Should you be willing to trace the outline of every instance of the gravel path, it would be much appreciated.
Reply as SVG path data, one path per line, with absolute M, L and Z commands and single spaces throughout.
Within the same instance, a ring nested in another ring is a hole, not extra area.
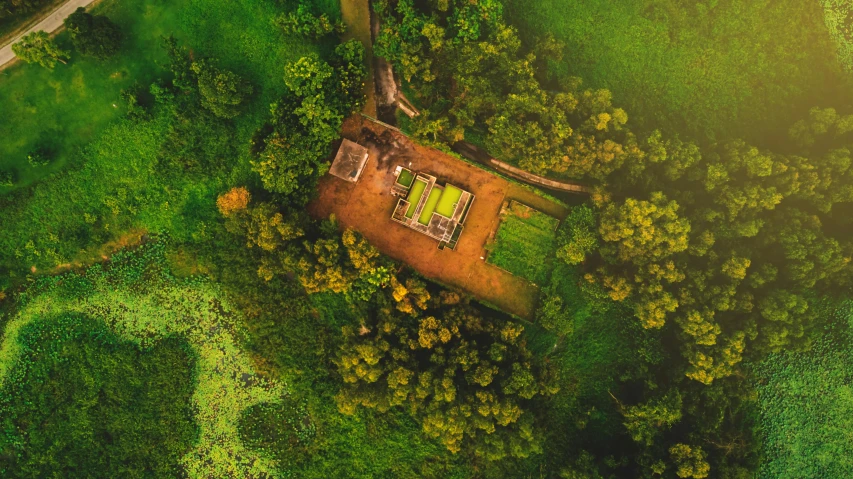
M 49 33 L 56 31 L 63 26 L 63 21 L 79 7 L 85 7 L 94 2 L 96 0 L 70 0 L 59 7 L 37 24 L 27 31 L 22 33 L 0 49 L 0 69 L 10 65 L 15 58 L 15 56 L 11 49 L 12 44 L 16 42 L 23 36 L 31 32 L 43 30 Z

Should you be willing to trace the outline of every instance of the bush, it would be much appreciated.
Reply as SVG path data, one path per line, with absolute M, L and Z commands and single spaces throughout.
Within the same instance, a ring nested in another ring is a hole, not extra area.
M 283 14 L 276 18 L 274 22 L 282 31 L 285 35 L 300 35 L 310 37 L 316 39 L 332 33 L 336 33 L 340 34 L 344 32 L 346 27 L 341 21 L 332 22 L 326 14 L 317 14 L 311 4 L 301 1 L 296 10 L 287 14 Z
M 15 185 L 17 178 L 17 176 L 14 170 L 0 170 L 0 187 L 11 187 Z
M 52 154 L 46 148 L 42 147 L 38 147 L 29 153 L 27 156 L 28 163 L 33 167 L 37 168 L 42 167 L 49 165 L 52 159 Z

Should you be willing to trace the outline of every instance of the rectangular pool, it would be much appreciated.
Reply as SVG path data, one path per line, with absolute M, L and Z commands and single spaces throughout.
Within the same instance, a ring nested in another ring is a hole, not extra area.
M 407 196 L 407 200 L 410 204 L 406 212 L 406 218 L 412 218 L 414 213 L 427 185 L 425 181 L 418 179 L 414 183 Z
M 439 200 L 435 210 L 437 213 L 447 218 L 451 218 L 456 208 L 458 202 L 463 192 L 462 190 L 452 185 L 447 184 Z
M 401 185 L 407 187 L 411 186 L 412 182 L 414 179 L 414 175 L 410 170 L 406 169 L 402 169 L 399 174 L 396 181 Z
M 430 191 L 429 196 L 417 221 L 423 225 L 428 225 L 437 204 L 442 194 L 442 190 L 438 186 L 434 186 Z

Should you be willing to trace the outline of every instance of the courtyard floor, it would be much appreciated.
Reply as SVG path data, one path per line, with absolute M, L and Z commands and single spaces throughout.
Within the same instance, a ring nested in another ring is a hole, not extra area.
M 568 212 L 567 208 L 540 196 L 534 192 L 434 149 L 418 145 L 399 132 L 357 115 L 345 121 L 342 136 L 369 148 L 369 159 L 358 182 L 353 184 L 329 175 L 322 178 L 319 187 L 319 197 L 309 205 L 309 212 L 320 219 L 334 214 L 342 227 L 350 227 L 360 232 L 383 253 L 410 266 L 428 278 L 466 292 L 479 299 L 525 319 L 533 319 L 538 298 L 538 288 L 524 279 L 510 274 L 485 262 L 485 245 L 498 226 L 500 209 L 504 199 L 513 199 L 563 220 Z M 438 250 L 438 241 L 393 221 L 390 216 L 398 200 L 389 192 L 395 179 L 393 171 L 399 165 L 437 177 L 440 184 L 450 183 L 476 195 L 456 250 Z

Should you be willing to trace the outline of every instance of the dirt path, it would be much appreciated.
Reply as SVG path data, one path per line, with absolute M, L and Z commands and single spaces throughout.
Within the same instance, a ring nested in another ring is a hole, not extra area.
M 462 290 L 503 310 L 532 320 L 538 299 L 539 290 L 535 285 L 484 262 L 485 244 L 496 229 L 500 220 L 498 214 L 504 199 L 514 199 L 562 219 L 568 213 L 566 208 L 542 197 L 527 189 L 436 150 L 416 144 L 400 133 L 358 116 L 353 116 L 345 122 L 343 136 L 369 147 L 370 157 L 358 183 L 352 184 L 328 175 L 321 179 L 318 199 L 309 206 L 309 211 L 316 217 L 326 217 L 333 212 L 343 227 L 351 227 L 362 233 L 379 250 L 393 258 L 406 263 L 426 277 Z M 441 183 L 449 182 L 473 193 L 475 197 L 456 250 L 438 250 L 438 242 L 427 236 L 392 221 L 390 217 L 397 200 L 390 194 L 394 169 L 398 164 L 436 176 Z
M 23 32 L 14 38 L 0 49 L 0 69 L 8 67 L 16 58 L 10 47 L 22 37 L 32 32 L 42 30 L 51 33 L 61 28 L 65 19 L 79 7 L 86 7 L 96 0 L 70 0 L 59 7 L 27 31 Z

